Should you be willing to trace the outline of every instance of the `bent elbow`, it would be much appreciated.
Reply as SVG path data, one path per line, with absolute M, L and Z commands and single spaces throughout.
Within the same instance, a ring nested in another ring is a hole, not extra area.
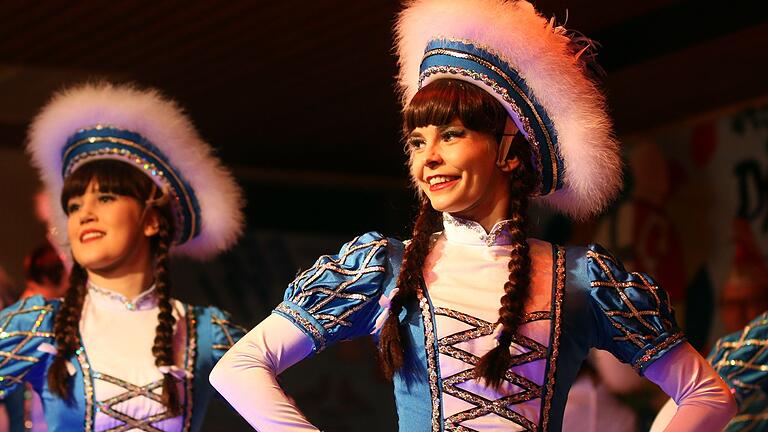
M 228 368 L 223 359 L 214 366 L 210 373 L 208 378 L 210 383 L 218 392 L 223 394 L 221 390 L 227 387 L 227 383 L 230 379 L 230 374 L 231 368 Z
M 229 351 L 215 364 L 208 377 L 211 385 L 220 393 L 226 397 L 226 389 L 236 386 L 239 378 L 238 376 L 239 372 L 235 359 Z
M 226 397 L 227 389 L 232 389 L 240 387 L 243 383 L 253 379 L 254 374 L 260 374 L 265 372 L 271 375 L 275 375 L 274 367 L 267 357 L 257 349 L 244 350 L 230 349 L 215 365 L 209 375 L 209 381 L 214 388 Z
M 730 389 L 722 380 L 718 388 L 717 394 L 713 394 L 711 398 L 712 402 L 711 406 L 713 410 L 718 410 L 712 415 L 716 417 L 717 423 L 722 425 L 723 429 L 737 413 L 738 409 L 737 403 Z M 714 422 L 715 418 L 712 419 Z
M 719 398 L 721 403 L 723 416 L 727 418 L 729 422 L 734 416 L 735 417 L 738 411 L 738 407 L 737 402 L 731 389 L 722 378 L 718 376 L 717 379 L 720 392 Z

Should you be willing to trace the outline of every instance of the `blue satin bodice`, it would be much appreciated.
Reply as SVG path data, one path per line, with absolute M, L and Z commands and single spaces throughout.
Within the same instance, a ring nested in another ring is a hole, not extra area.
M 47 301 L 40 295 L 21 300 L 0 312 L 0 399 L 12 392 L 24 382 L 28 382 L 42 398 L 48 431 L 93 431 L 94 417 L 99 407 L 94 397 L 92 377 L 86 351 L 82 347 L 68 360 L 74 370 L 71 378 L 72 399 L 65 401 L 53 394 L 48 387 L 46 375 L 55 353 L 55 341 L 53 335 L 54 318 L 60 306 L 60 300 Z M 184 386 L 189 393 L 191 402 L 183 406 L 185 431 L 199 431 L 207 404 L 214 391 L 208 382 L 208 375 L 213 367 L 230 346 L 244 334 L 242 329 L 230 323 L 228 314 L 214 307 L 201 307 L 184 305 L 189 333 L 184 355 L 187 375 Z
M 538 311 L 536 319 L 549 319 L 549 343 L 541 357 L 546 361 L 545 382 L 530 389 L 531 397 L 541 398 L 541 411 L 538 419 L 520 420 L 526 424 L 536 421 L 538 430 L 560 430 L 568 392 L 589 349 L 596 348 L 607 350 L 642 374 L 646 367 L 685 339 L 677 327 L 667 294 L 648 275 L 627 272 L 619 261 L 599 245 L 585 247 L 565 248 L 552 246 L 552 286 L 538 288 L 551 291 L 551 307 L 549 311 Z M 372 232 L 361 235 L 343 246 L 338 254 L 320 257 L 313 267 L 299 275 L 286 291 L 284 300 L 274 311 L 289 319 L 315 342 L 315 352 L 340 341 L 377 333 L 376 320 L 384 313 L 388 302 L 382 301 L 395 287 L 403 251 L 403 243 Z M 440 431 L 455 428 L 447 424 L 442 411 L 443 391 L 449 390 L 435 359 L 443 344 L 434 333 L 435 311 L 425 286 L 417 300 L 405 306 L 399 317 L 409 336 L 409 367 L 399 372 L 394 379 L 400 431 Z M 473 396 L 468 401 L 482 411 L 485 404 L 492 408 L 492 401 Z

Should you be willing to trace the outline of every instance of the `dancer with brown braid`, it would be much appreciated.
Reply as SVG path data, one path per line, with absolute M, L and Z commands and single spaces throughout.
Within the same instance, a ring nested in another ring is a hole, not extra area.
M 561 431 L 566 395 L 589 348 L 605 349 L 658 385 L 680 404 L 669 431 L 719 431 L 734 413 L 733 400 L 724 384 L 678 330 L 667 296 L 648 275 L 627 272 L 618 260 L 598 245 L 565 248 L 528 237 L 528 199 L 536 199 L 578 219 L 599 213 L 620 187 L 620 160 L 602 95 L 587 73 L 588 45 L 539 15 L 527 1 L 483 0 L 411 0 L 399 16 L 396 31 L 404 109 L 404 132 L 411 178 L 422 204 L 409 243 L 367 232 L 344 245 L 336 255 L 323 256 L 289 285 L 282 303 L 223 357 L 210 376 L 215 387 L 257 429 L 275 431 L 317 431 L 282 393 L 275 376 L 302 359 L 334 343 L 371 334 L 379 337 L 383 370 L 393 379 L 400 431 Z
M 52 212 L 59 215 L 57 228 L 73 258 L 67 294 L 63 300 L 47 300 L 40 296 L 29 297 L 2 311 L 0 318 L 0 395 L 26 380 L 42 396 L 49 430 L 141 430 L 183 431 L 199 429 L 211 389 L 204 379 L 221 354 L 244 333 L 230 323 L 226 314 L 215 307 L 190 306 L 172 298 L 168 264 L 171 253 L 182 252 L 202 259 L 228 247 L 238 237 L 242 221 L 240 192 L 229 173 L 220 166 L 177 105 L 154 91 L 101 83 L 75 87 L 57 94 L 34 121 L 30 131 L 29 149 L 51 196 L 57 198 Z

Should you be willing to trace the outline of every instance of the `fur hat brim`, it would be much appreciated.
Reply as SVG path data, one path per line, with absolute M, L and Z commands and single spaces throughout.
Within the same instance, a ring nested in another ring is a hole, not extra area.
M 622 164 L 603 94 L 585 72 L 585 66 L 573 49 L 568 33 L 537 13 L 532 5 L 525 1 L 485 0 L 413 0 L 405 2 L 396 24 L 396 47 L 400 69 L 398 77 L 403 106 L 407 105 L 419 89 L 430 80 L 422 81 L 422 62 L 427 44 L 438 39 L 466 41 L 500 59 L 517 72 L 526 85 L 529 97 L 543 109 L 551 122 L 552 134 L 556 140 L 556 154 L 562 161 L 562 186 L 550 193 L 537 198 L 557 209 L 578 219 L 598 213 L 615 197 L 621 185 Z M 518 125 L 532 119 L 521 119 L 510 104 L 504 105 Z
M 212 148 L 202 139 L 192 123 L 177 103 L 167 98 L 155 89 L 141 89 L 131 85 L 121 85 L 99 82 L 71 87 L 56 93 L 31 123 L 28 136 L 27 149 L 50 197 L 50 211 L 60 241 L 66 241 L 66 217 L 58 202 L 64 181 L 62 177 L 62 151 L 70 137 L 78 131 L 100 125 L 113 127 L 137 133 L 149 141 L 162 152 L 177 174 L 192 187 L 199 206 L 200 227 L 191 240 L 172 246 L 171 252 L 199 258 L 207 258 L 232 246 L 243 229 L 243 200 L 241 191 L 231 174 L 213 153 Z

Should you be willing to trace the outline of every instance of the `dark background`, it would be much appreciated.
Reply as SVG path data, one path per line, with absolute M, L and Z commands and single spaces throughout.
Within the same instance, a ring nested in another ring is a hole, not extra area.
M 246 190 L 248 232 L 235 249 L 204 266 L 178 259 L 173 266 L 178 298 L 230 308 L 237 320 L 251 327 L 279 301 L 282 290 L 299 268 L 307 268 L 318 254 L 331 252 L 351 236 L 373 229 L 406 238 L 414 204 L 408 185 L 399 133 L 399 108 L 394 90 L 395 60 L 391 50 L 391 27 L 399 2 L 391 0 L 249 1 L 172 1 L 0 2 L 0 150 L 10 155 L 22 148 L 29 121 L 56 88 L 88 79 L 104 78 L 159 87 L 182 104 Z M 640 135 L 768 97 L 768 11 L 763 1 L 712 2 L 668 0 L 625 1 L 593 0 L 540 0 L 535 5 L 545 14 L 601 43 L 598 59 L 607 73 L 604 84 L 619 137 Z M 393 430 L 395 421 L 390 392 L 376 370 L 367 341 L 343 346 L 287 372 L 284 383 L 312 419 L 330 430 Z M 208 430 L 227 430 L 243 424 L 218 404 L 208 417 Z M 12 234 L 34 243 L 42 239 L 42 226 Z M 19 207 L 6 205 L 2 211 L 9 215 Z
M 409 204 L 399 132 L 399 109 L 394 91 L 395 59 L 391 51 L 391 27 L 399 2 L 393 0 L 249 1 L 171 1 L 0 2 L 0 146 L 21 148 L 29 120 L 54 90 L 65 84 L 100 77 L 133 81 L 161 88 L 185 106 L 203 134 L 214 145 L 248 191 L 249 227 L 316 232 L 355 232 L 372 227 L 403 232 Z M 539 0 L 535 5 L 545 14 L 601 43 L 598 59 L 608 74 L 604 84 L 619 136 L 640 133 L 768 95 L 768 83 L 764 68 L 768 57 L 768 7 L 761 1 L 710 2 L 669 0 L 623 1 L 595 0 Z

